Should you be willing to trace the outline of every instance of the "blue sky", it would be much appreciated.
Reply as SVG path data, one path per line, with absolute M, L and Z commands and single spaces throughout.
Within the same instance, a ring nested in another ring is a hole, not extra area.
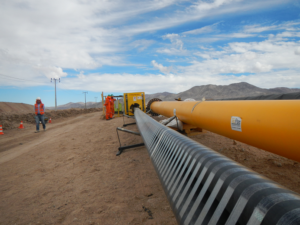
M 292 88 L 300 88 L 300 0 L 200 0 L 196 1 L 186 0 L 150 0 L 146 1 L 134 0 L 95 1 L 79 0 L 50 1 L 30 0 L 10 0 L 0 2 L 0 101 L 13 102 L 34 103 L 36 97 L 41 97 L 46 106 L 54 106 L 54 83 L 49 82 L 51 78 L 60 78 L 62 83 L 57 83 L 57 97 L 58 105 L 74 102 L 84 102 L 84 91 L 88 91 L 87 101 L 95 101 L 96 96 L 100 100 L 102 90 L 105 94 L 141 91 L 148 93 L 167 92 L 177 93 L 195 86 L 210 84 L 223 85 L 240 82 L 246 82 L 262 88 L 287 87 Z

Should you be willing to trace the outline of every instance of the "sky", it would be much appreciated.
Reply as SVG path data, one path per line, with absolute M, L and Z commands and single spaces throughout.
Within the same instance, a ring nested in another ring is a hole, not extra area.
M 57 91 L 57 104 L 61 105 L 70 102 L 85 102 L 83 91 L 87 92 L 86 101 L 100 101 L 101 93 L 118 95 L 128 92 L 142 92 L 151 93 L 166 92 L 177 93 L 198 86 L 209 84 L 226 85 L 233 83 L 244 82 L 263 88 L 285 87 L 300 88 L 300 0 L 136 0 L 53 0 L 49 1 L 39 0 L 1 0 L 0 5 L 0 102 L 18 102 L 34 104 L 36 97 L 41 97 L 46 106 L 55 106 L 54 82 L 50 78 L 61 79 L 56 83 Z

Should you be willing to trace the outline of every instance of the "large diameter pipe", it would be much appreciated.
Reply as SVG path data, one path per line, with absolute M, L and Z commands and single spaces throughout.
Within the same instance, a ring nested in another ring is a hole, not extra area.
M 173 102 L 155 102 L 151 104 L 151 110 L 156 113 L 169 117 L 176 115 L 178 119 L 185 123 L 190 124 L 227 137 L 291 159 L 300 162 L 300 100 L 263 100 L 257 101 L 253 101 L 220 101 L 186 102 L 175 101 Z

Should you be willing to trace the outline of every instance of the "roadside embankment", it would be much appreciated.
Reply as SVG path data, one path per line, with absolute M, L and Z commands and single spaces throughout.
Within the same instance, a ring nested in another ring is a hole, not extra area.
M 0 125 L 2 125 L 3 129 L 3 130 L 7 130 L 17 128 L 19 125 L 21 120 L 25 123 L 35 123 L 35 114 L 33 113 L 25 113 L 21 114 L 17 113 L 1 113 L 0 116 Z M 89 109 L 71 109 L 61 110 L 53 111 L 55 110 L 47 111 L 45 113 L 45 117 L 51 118 L 52 119 L 56 119 L 70 117 L 82 114 L 90 113 L 99 111 L 99 112 L 103 110 L 100 108 L 91 108 Z

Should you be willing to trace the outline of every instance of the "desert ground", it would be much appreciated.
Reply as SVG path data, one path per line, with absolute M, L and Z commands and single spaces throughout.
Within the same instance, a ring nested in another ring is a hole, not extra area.
M 16 113 L 20 114 L 32 112 L 34 107 L 33 105 L 26 104 L 22 103 L 18 103 L 4 102 L 0 102 L 0 112 L 1 114 L 6 113 Z
M 119 144 L 116 132 L 116 127 L 122 127 L 123 120 L 122 116 L 108 121 L 100 119 L 102 112 L 98 111 L 67 117 L 60 117 L 53 119 L 51 124 L 47 124 L 47 130 L 35 133 L 35 125 L 30 122 L 24 122 L 25 129 L 15 129 L 4 130 L 4 135 L 0 135 L 0 225 L 15 224 L 129 224 L 177 224 L 176 220 L 150 159 L 146 148 L 142 147 L 126 150 L 119 156 L 116 156 Z M 192 137 L 192 139 L 236 161 L 294 191 L 300 194 L 300 165 L 296 162 L 210 132 Z M 142 142 L 142 137 L 120 132 L 121 145 L 129 145 Z M 134 125 L 126 128 L 137 131 L 137 127 Z M 134 122 L 133 119 L 125 118 L 126 123 Z

